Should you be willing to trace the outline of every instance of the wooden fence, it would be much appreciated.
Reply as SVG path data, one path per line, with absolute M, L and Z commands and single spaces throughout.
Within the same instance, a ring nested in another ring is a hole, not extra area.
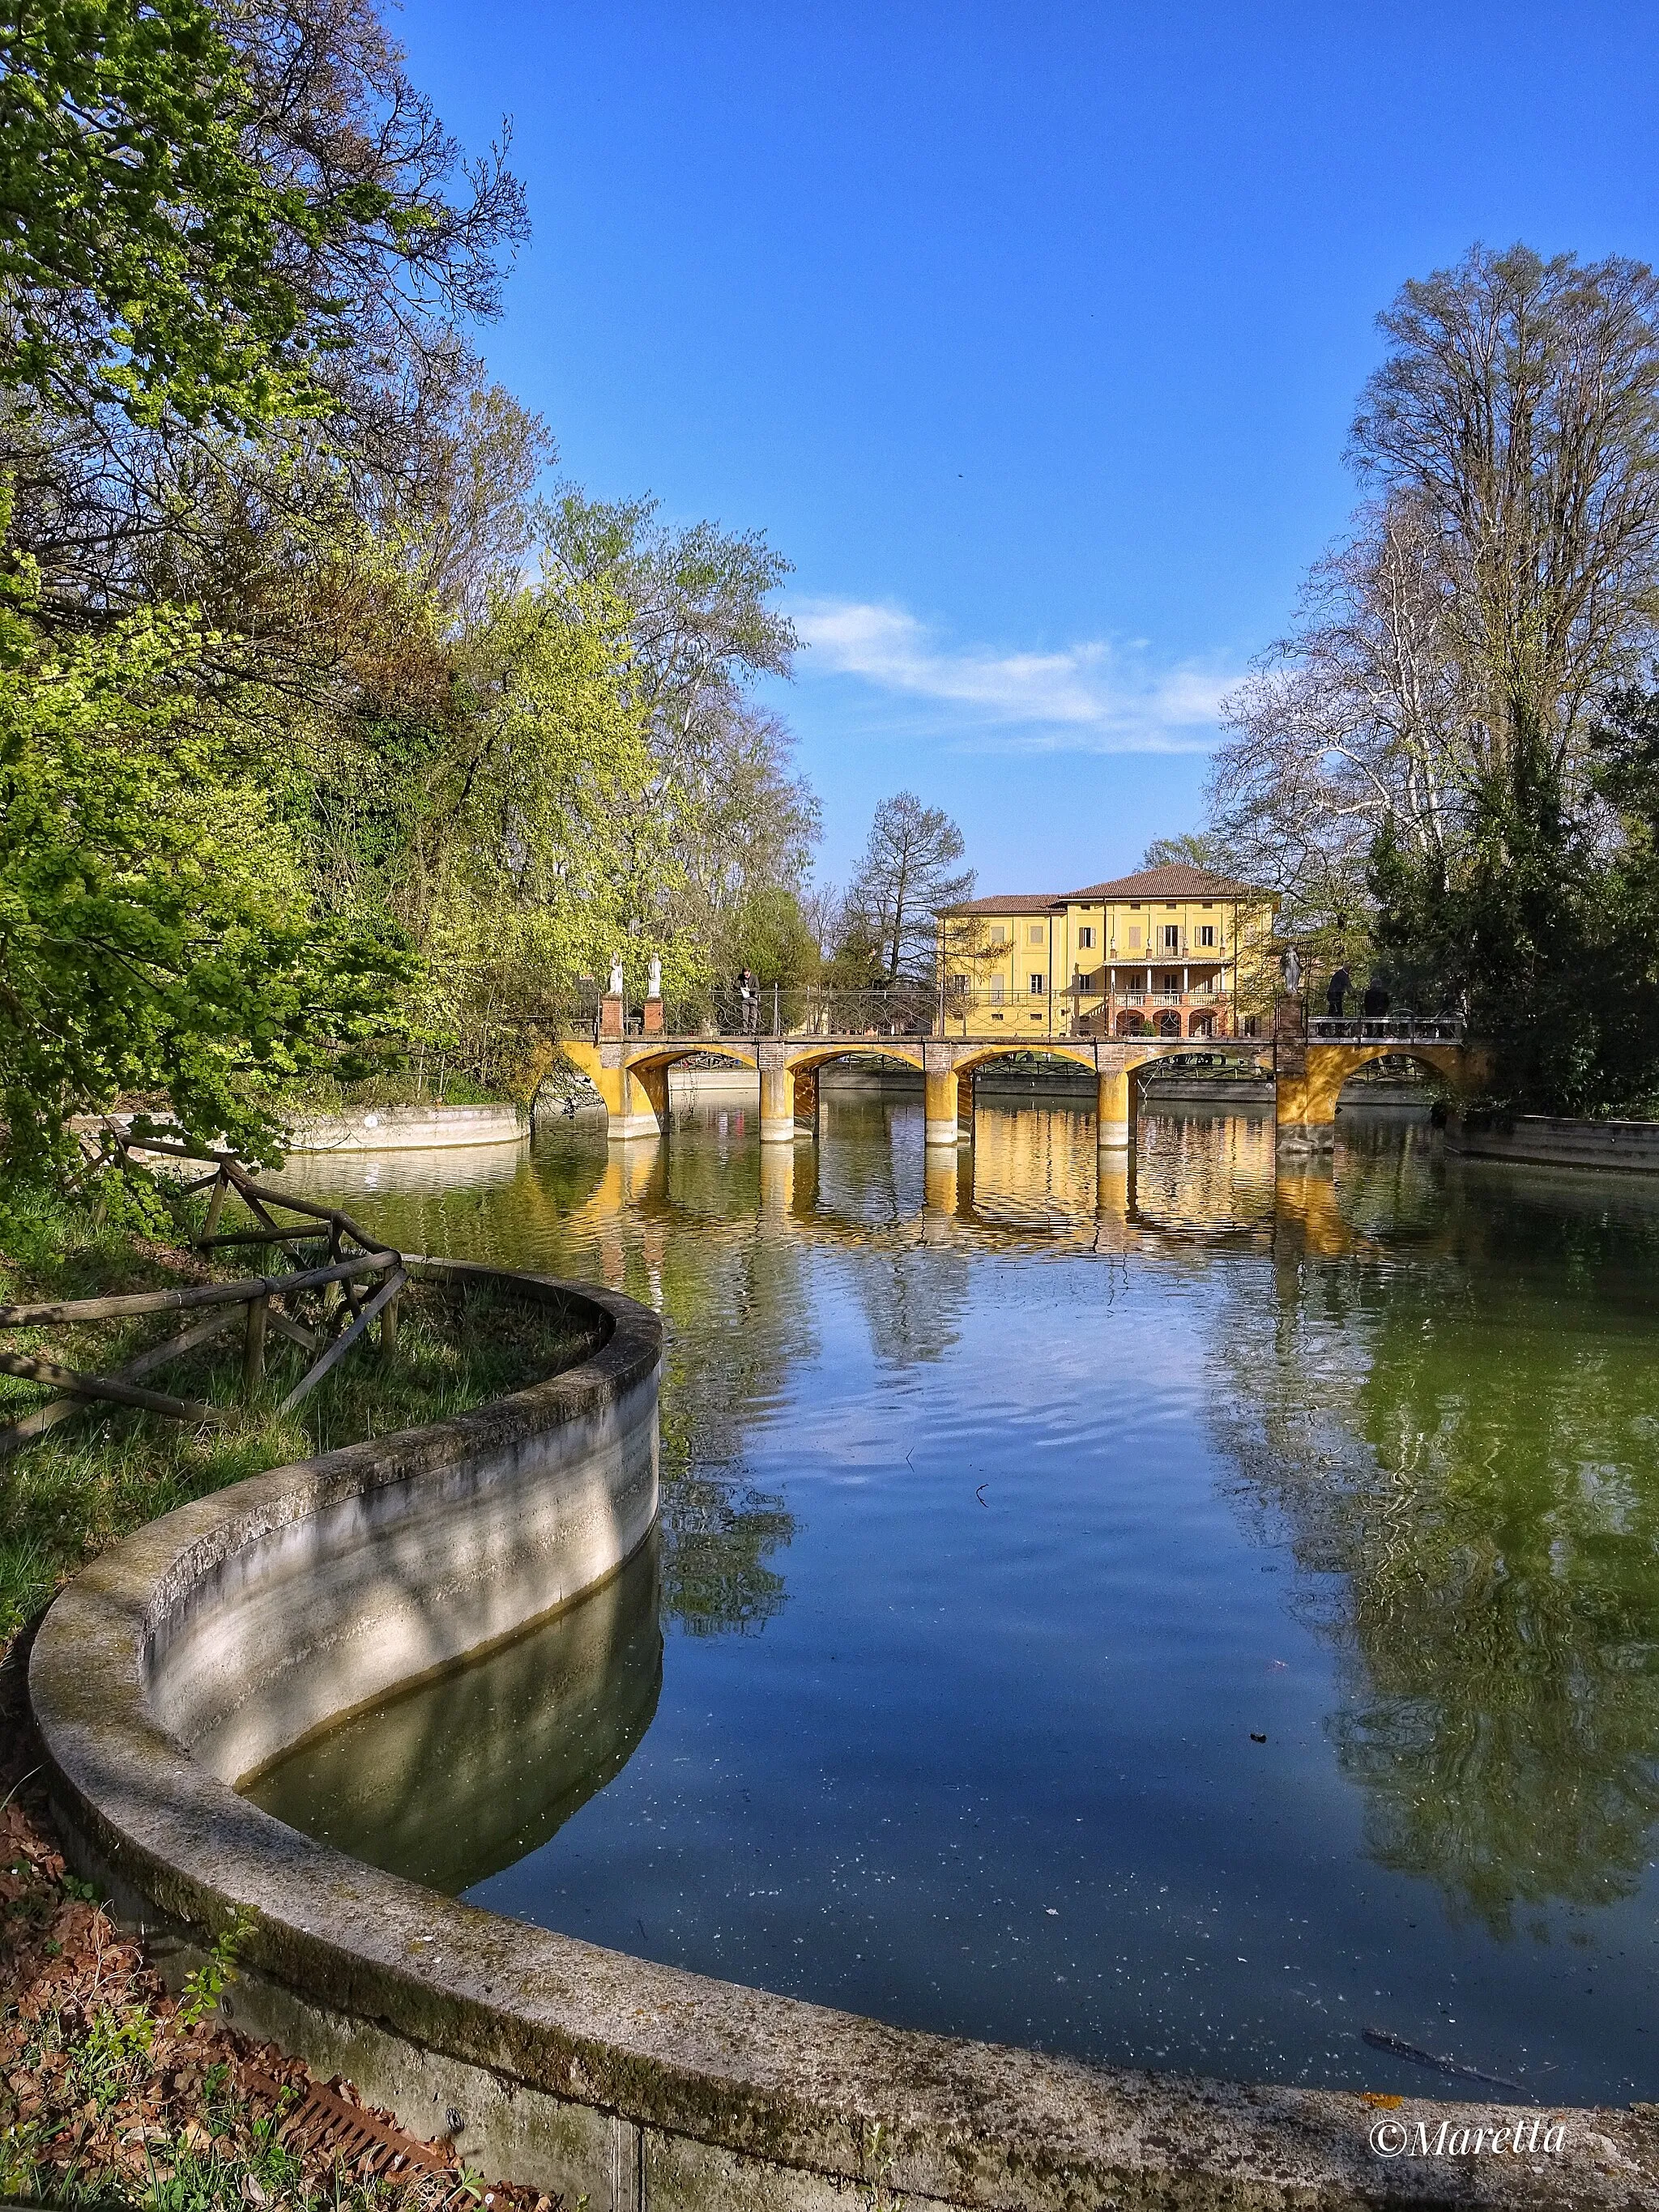
M 409 1279 L 401 1254 L 361 1228 L 348 1214 L 259 1182 L 234 1158 L 160 1139 L 131 1143 L 122 1131 L 111 1131 L 100 1159 L 142 1154 L 209 1164 L 210 1172 L 183 1188 L 188 1192 L 210 1190 L 206 1220 L 196 1246 L 204 1251 L 244 1247 L 326 1245 L 324 1262 L 280 1274 L 99 1297 L 0 1306 L 0 1330 L 120 1320 L 155 1312 L 201 1316 L 110 1375 L 89 1374 L 30 1355 L 0 1350 L 0 1373 L 48 1386 L 64 1394 L 0 1428 L 0 1459 L 58 1423 L 98 1402 L 138 1407 L 190 1424 L 228 1424 L 237 1417 L 230 1411 L 144 1387 L 143 1378 L 241 1324 L 243 1336 L 242 1395 L 251 1402 L 264 1385 L 267 1338 L 277 1334 L 313 1356 L 310 1365 L 275 1410 L 279 1418 L 296 1407 L 379 1320 L 383 1350 L 395 1346 L 399 1297 Z M 220 1231 L 224 1203 L 234 1192 L 258 1224 L 252 1229 Z

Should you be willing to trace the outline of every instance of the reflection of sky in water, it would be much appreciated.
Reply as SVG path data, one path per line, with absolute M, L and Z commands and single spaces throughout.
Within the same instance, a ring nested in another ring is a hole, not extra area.
M 1650 2027 L 1659 1802 L 1659 1504 L 1652 1327 L 1659 1193 L 1636 1182 L 1444 1162 L 1422 1127 L 1350 1126 L 1336 1163 L 1276 1177 L 1268 1118 L 1197 1114 L 1145 1122 L 1135 1159 L 1097 1158 L 1086 1112 L 986 1103 L 971 1152 L 926 1153 L 919 1097 L 830 1095 L 824 1143 L 765 1150 L 729 1100 L 701 1103 L 664 1143 L 607 1147 L 601 1122 L 562 1121 L 526 1151 L 291 1162 L 286 1179 L 354 1201 L 405 1244 L 611 1281 L 658 1307 L 668 1327 L 663 1523 L 646 1583 L 453 1682 L 421 1690 L 265 1786 L 359 1847 L 508 1911 L 678 1963 L 911 2022 L 1115 2058 L 1235 2074 L 1432 2091 L 1437 2079 L 1363 2045 L 1375 2027 L 1559 2099 L 1659 2094 Z

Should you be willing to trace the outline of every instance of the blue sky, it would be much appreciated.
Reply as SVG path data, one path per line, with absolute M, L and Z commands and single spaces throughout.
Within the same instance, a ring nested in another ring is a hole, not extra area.
M 1374 318 L 1405 278 L 1455 260 L 1474 240 L 1659 259 L 1653 120 L 1659 100 L 1659 9 L 1395 0 L 1314 5 L 752 4 L 412 0 L 399 21 L 416 76 L 453 130 L 476 145 L 509 113 L 536 233 L 483 345 L 492 370 L 550 421 L 567 472 L 603 496 L 653 490 L 669 516 L 761 528 L 796 564 L 787 603 L 811 643 L 779 698 L 824 809 L 822 873 L 846 878 L 877 799 L 905 784 L 956 814 L 985 890 L 1061 889 L 1133 866 L 1147 837 L 1196 823 L 1218 697 L 1287 622 L 1301 573 L 1342 525 L 1354 496 L 1340 457 L 1355 396 L 1378 354 Z

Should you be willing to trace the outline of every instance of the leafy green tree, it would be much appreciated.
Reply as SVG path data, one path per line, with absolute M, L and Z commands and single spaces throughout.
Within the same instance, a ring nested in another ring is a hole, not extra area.
M 1212 834 L 1190 832 L 1151 841 L 1143 852 L 1140 865 L 1145 871 L 1176 864 L 1185 864 L 1209 869 L 1220 866 L 1217 841 Z
M 790 623 L 771 603 L 791 566 L 758 532 L 727 533 L 708 521 L 675 530 L 660 524 L 653 499 L 604 503 L 568 489 L 550 517 L 550 557 L 573 580 L 602 586 L 628 609 L 629 696 L 641 713 L 654 769 L 632 817 L 653 843 L 666 824 L 682 866 L 653 907 L 641 910 L 656 933 L 698 950 L 704 975 L 728 976 L 755 960 L 744 942 L 755 902 L 780 890 L 798 896 L 820 826 L 817 800 L 791 769 L 792 738 L 779 718 L 757 708 L 749 692 L 759 679 L 788 674 L 797 641 Z
M 754 890 L 733 916 L 726 944 L 727 969 L 736 973 L 746 967 L 764 982 L 802 986 L 817 981 L 822 963 L 817 942 L 795 893 L 780 884 Z
M 313 248 L 322 244 L 323 225 L 301 189 L 265 174 L 242 150 L 253 106 L 243 73 L 208 9 L 194 0 L 78 0 L 47 9 L 9 8 L 0 17 L 0 377 L 35 393 L 52 411 L 72 415 L 112 401 L 134 422 L 151 426 L 165 417 L 240 429 L 320 404 L 307 355 L 321 331 L 307 326 L 306 304 L 278 266 L 278 235 L 287 229 Z M 374 188 L 356 201 L 359 215 L 381 212 Z
M 1459 264 L 1407 285 L 1380 321 L 1389 351 L 1361 396 L 1350 455 L 1370 496 L 1351 538 L 1314 570 L 1297 629 L 1233 701 L 1212 787 L 1212 827 L 1235 869 L 1275 889 L 1291 920 L 1355 939 L 1375 911 L 1376 943 L 1397 995 L 1462 1010 L 1499 1049 L 1498 1093 L 1513 1103 L 1574 1113 L 1613 1103 L 1641 1087 L 1628 1043 L 1651 1019 L 1617 915 L 1631 889 L 1595 763 L 1599 702 L 1632 683 L 1659 621 L 1659 279 L 1644 264 L 1542 258 L 1519 246 L 1500 253 L 1477 247 Z
M 404 960 L 386 933 L 346 929 L 313 915 L 285 822 L 268 790 L 246 774 L 176 676 L 208 643 L 173 614 L 135 615 L 101 637 L 51 647 L 30 623 L 27 580 L 0 585 L 0 1088 L 14 1167 L 41 1167 L 59 1150 L 71 1115 L 106 1107 L 121 1093 L 164 1097 L 173 1118 L 200 1139 L 222 1137 L 250 1156 L 269 1154 L 276 1139 L 275 1106 L 283 1086 L 311 1067 L 356 1072 Z

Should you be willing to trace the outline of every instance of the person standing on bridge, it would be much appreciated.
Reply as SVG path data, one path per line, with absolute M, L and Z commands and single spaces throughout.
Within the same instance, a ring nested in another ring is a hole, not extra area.
M 1328 1012 L 1334 1017 L 1340 1018 L 1343 1013 L 1346 997 L 1352 984 L 1349 969 L 1344 963 L 1335 970 L 1329 980 L 1327 991 Z
M 746 968 L 739 975 L 738 987 L 741 1011 L 742 1030 L 744 1034 L 754 1034 L 757 1026 L 758 999 L 758 986 L 755 975 Z
M 1387 1014 L 1390 1005 L 1390 995 L 1379 976 L 1374 975 L 1364 995 L 1363 1012 L 1365 1017 L 1372 1018 L 1380 1018 Z

